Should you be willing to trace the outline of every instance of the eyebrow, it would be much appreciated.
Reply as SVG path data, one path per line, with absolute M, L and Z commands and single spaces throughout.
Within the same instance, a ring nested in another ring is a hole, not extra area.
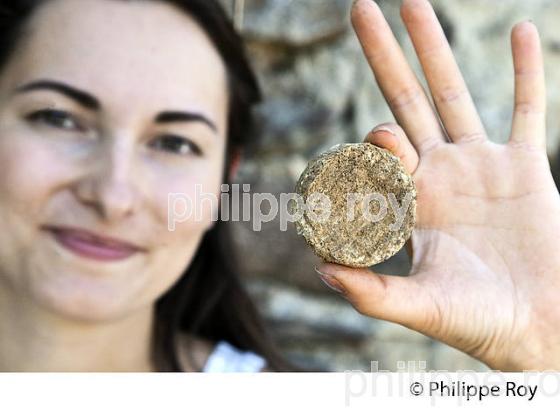
M 176 122 L 203 122 L 208 126 L 215 132 L 217 132 L 217 126 L 209 119 L 205 116 L 201 114 L 192 112 L 176 111 L 164 111 L 157 115 L 154 121 L 159 124 L 165 123 Z
M 17 94 L 29 92 L 37 90 L 49 90 L 61 93 L 73 100 L 87 109 L 94 111 L 101 111 L 102 106 L 99 100 L 89 93 L 71 86 L 57 81 L 49 80 L 39 80 L 17 87 L 15 91 Z M 156 115 L 154 122 L 158 124 L 177 122 L 203 122 L 215 132 L 217 132 L 217 127 L 215 123 L 203 114 L 185 111 L 163 111 Z
M 63 83 L 47 80 L 40 80 L 29 83 L 16 88 L 16 93 L 23 93 L 38 90 L 50 90 L 58 92 L 74 100 L 85 108 L 95 111 L 101 111 L 101 104 L 95 97 L 88 93 L 77 89 Z

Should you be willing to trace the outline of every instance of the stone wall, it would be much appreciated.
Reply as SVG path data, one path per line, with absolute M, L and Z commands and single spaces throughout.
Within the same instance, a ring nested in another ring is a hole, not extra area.
M 251 184 L 252 192 L 268 192 L 278 195 L 284 192 L 293 192 L 294 184 L 309 159 L 336 143 L 361 141 L 369 130 L 378 123 L 392 121 L 392 116 L 377 88 L 349 23 L 350 0 L 246 0 L 242 31 L 266 98 L 258 112 L 262 141 L 256 154 L 244 163 L 237 182 Z M 426 361 L 427 369 L 486 369 L 484 365 L 449 347 L 403 327 L 362 316 L 322 284 L 312 268 L 318 261 L 291 225 L 286 232 L 280 231 L 278 219 L 263 225 L 261 232 L 255 232 L 249 223 L 231 223 L 249 289 L 269 323 L 277 342 L 287 356 L 300 365 L 322 368 L 326 370 L 369 369 L 371 360 L 379 360 L 380 368 L 396 370 L 398 361 L 411 360 Z M 509 42 L 510 28 L 515 22 L 530 18 L 536 23 L 542 34 L 548 80 L 549 130 L 548 148 L 552 160 L 560 149 L 560 70 L 554 68 L 560 66 L 560 4 L 555 0 L 433 0 L 434 4 L 491 138 L 498 142 L 506 141 L 510 128 L 513 92 L 512 66 Z M 418 73 L 418 66 L 399 16 L 399 0 L 385 0 L 378 2 Z M 402 252 L 376 268 L 378 272 L 407 275 L 408 257 Z M 229 11 L 233 0 L 223 0 Z

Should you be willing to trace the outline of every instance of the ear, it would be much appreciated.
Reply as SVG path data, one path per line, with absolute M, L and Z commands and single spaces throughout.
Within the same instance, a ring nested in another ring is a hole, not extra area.
M 238 149 L 233 150 L 231 162 L 230 161 L 229 177 L 230 181 L 232 181 L 236 179 L 239 168 L 242 160 L 243 152 L 241 148 L 236 148 Z

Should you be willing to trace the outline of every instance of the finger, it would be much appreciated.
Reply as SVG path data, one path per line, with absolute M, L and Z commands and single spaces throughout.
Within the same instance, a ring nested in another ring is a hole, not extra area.
M 413 174 L 416 170 L 419 162 L 419 158 L 417 153 L 405 134 L 403 129 L 396 124 L 390 123 L 386 123 L 376 127 L 366 136 L 365 141 L 373 144 L 377 146 L 388 150 L 394 155 L 400 159 L 407 172 Z
M 546 126 L 545 122 L 546 102 L 545 79 L 542 54 L 537 28 L 531 22 L 524 22 L 516 25 L 512 31 L 511 37 L 515 76 L 515 99 L 511 138 L 509 143 L 529 144 L 544 149 L 546 144 Z
M 462 142 L 486 139 L 485 131 L 470 94 L 453 55 L 442 28 L 430 3 L 426 0 L 405 0 L 401 9 L 401 15 L 406 26 L 422 67 L 438 112 L 448 136 L 453 142 Z
M 437 313 L 432 300 L 427 292 L 418 282 L 414 276 L 406 277 L 378 274 L 372 272 L 366 268 L 357 269 L 330 263 L 324 263 L 315 268 L 321 279 L 332 289 L 338 292 L 348 300 L 359 313 L 372 317 L 397 323 L 424 333 L 430 332 L 427 326 L 435 324 Z
M 359 0 L 354 3 L 351 14 L 352 23 L 362 47 L 363 51 L 374 74 L 377 82 L 397 121 L 401 125 L 415 147 L 420 154 L 446 141 L 438 119 L 429 100 L 414 73 L 408 64 L 399 45 L 378 6 L 371 0 Z

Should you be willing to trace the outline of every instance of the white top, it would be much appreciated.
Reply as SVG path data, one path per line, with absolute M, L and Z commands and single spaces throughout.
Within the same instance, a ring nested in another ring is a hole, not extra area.
M 217 343 L 213 351 L 209 356 L 205 365 L 202 371 L 210 373 L 214 372 L 259 372 L 266 366 L 266 360 L 262 357 L 250 351 L 241 351 L 229 343 L 222 340 Z

